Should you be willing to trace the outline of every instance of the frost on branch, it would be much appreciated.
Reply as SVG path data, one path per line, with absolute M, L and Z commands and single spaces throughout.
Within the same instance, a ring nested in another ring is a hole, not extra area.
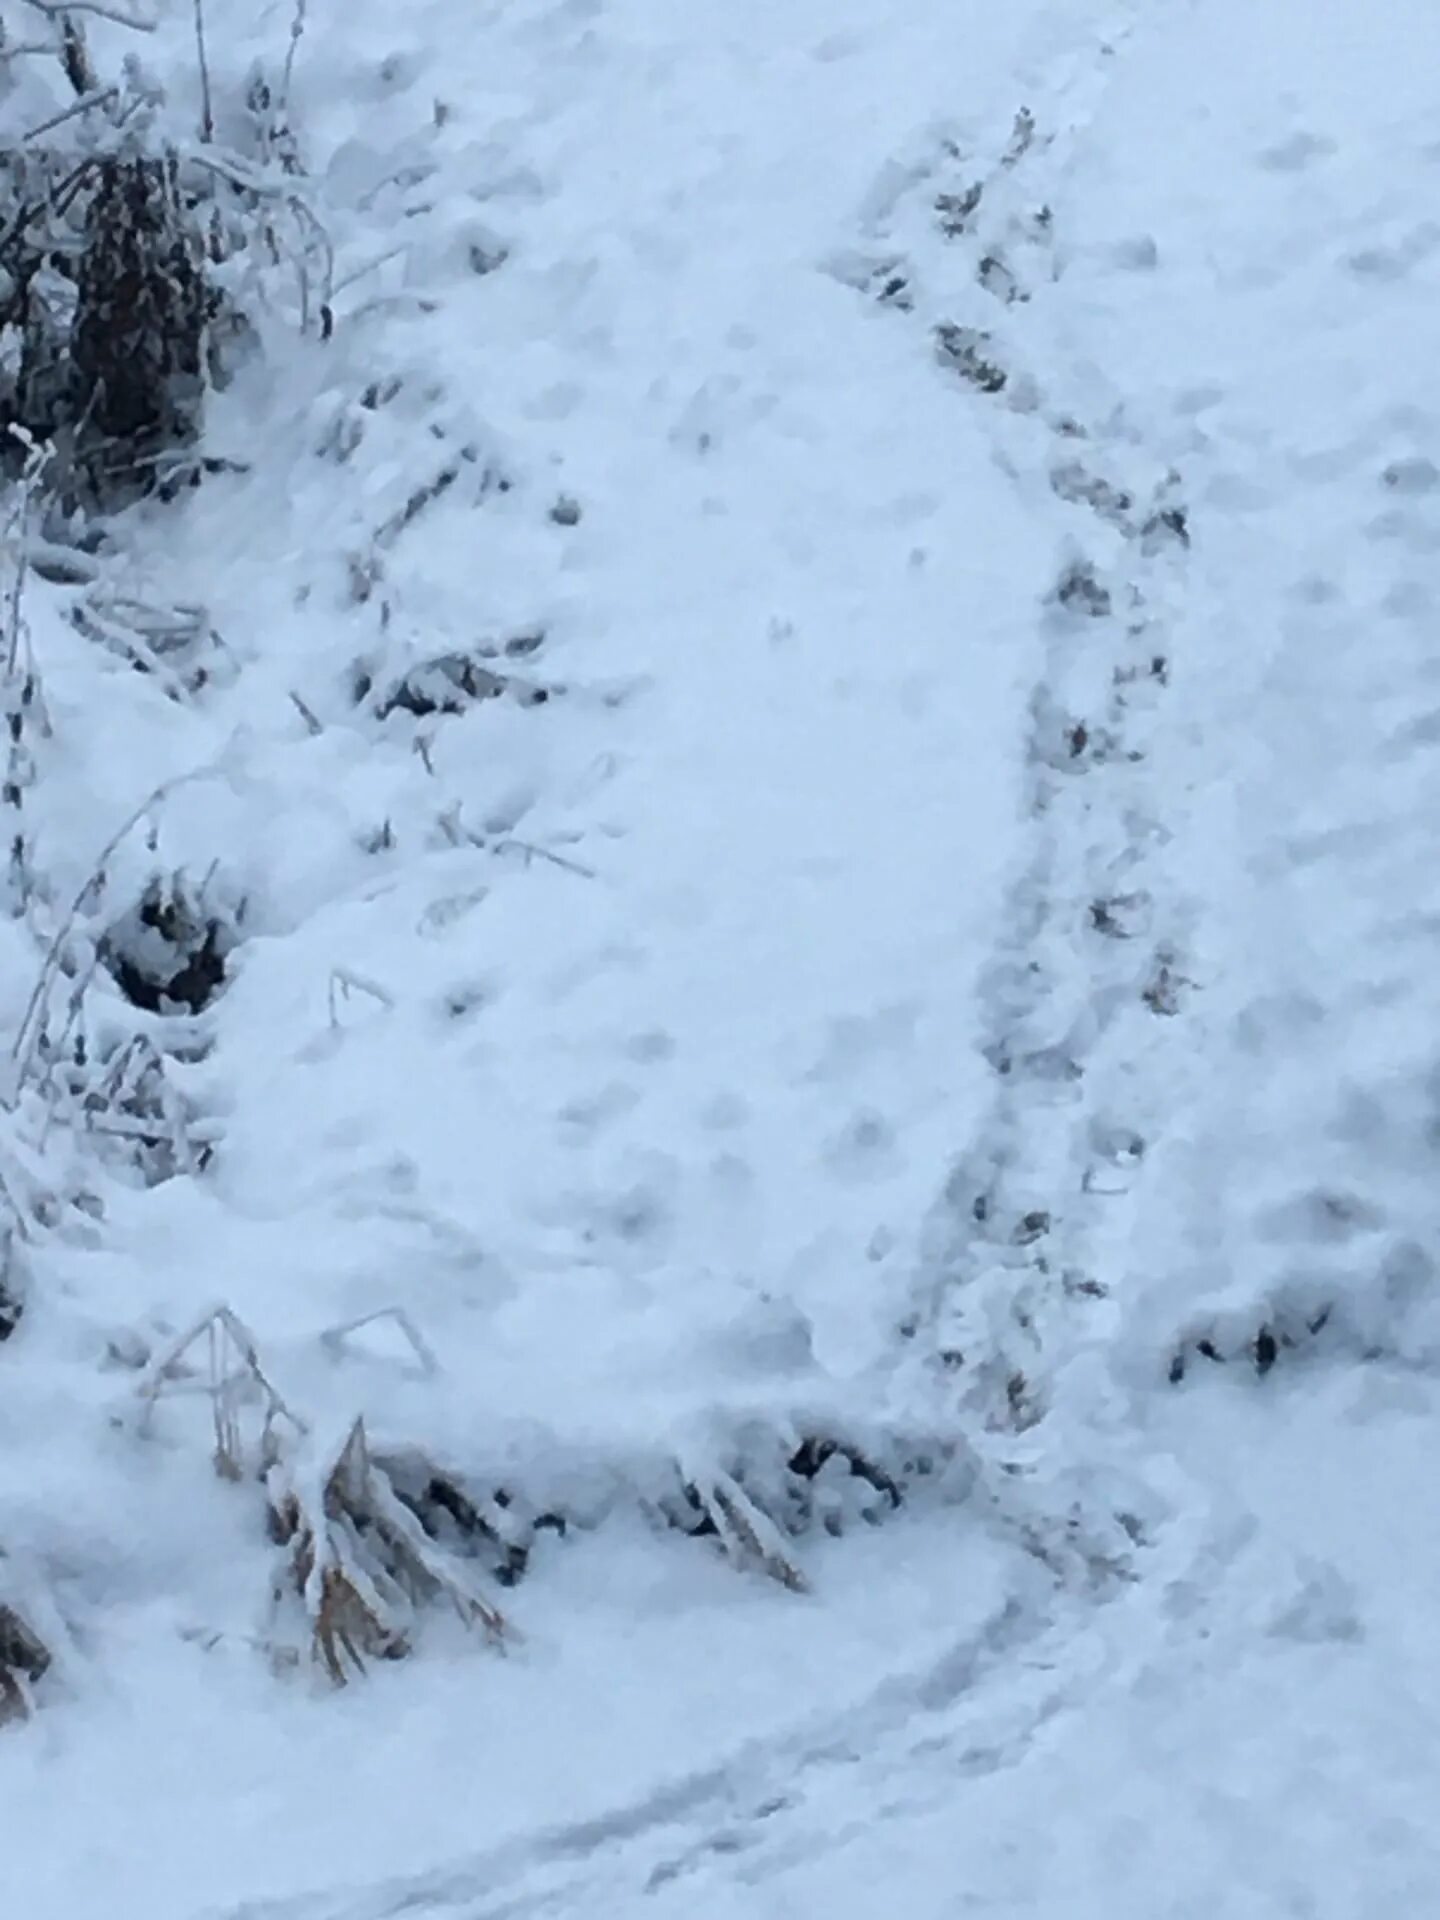
M 254 1335 L 233 1311 L 222 1304 L 206 1312 L 153 1360 L 136 1390 L 146 1405 L 146 1425 L 161 1397 L 197 1388 L 196 1355 L 203 1350 L 206 1374 L 198 1390 L 210 1400 L 215 1443 L 213 1460 L 220 1477 L 239 1481 L 252 1472 L 263 1472 L 280 1456 L 287 1436 L 301 1437 L 309 1430 L 306 1421 L 294 1413 L 272 1383 L 260 1359 Z M 261 1418 L 257 1446 L 247 1450 L 243 1430 L 243 1414 L 258 1406 Z

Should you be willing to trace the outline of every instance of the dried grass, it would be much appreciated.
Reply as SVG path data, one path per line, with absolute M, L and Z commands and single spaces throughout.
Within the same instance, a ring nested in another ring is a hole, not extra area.
M 33 1710 L 33 1689 L 51 1665 L 51 1653 L 14 1608 L 0 1602 L 0 1725 L 29 1718 Z
M 480 1626 L 497 1645 L 511 1632 L 505 1619 L 431 1539 L 371 1455 L 363 1419 L 358 1419 L 309 1485 L 297 1478 L 289 1462 L 278 1462 L 266 1476 L 272 1537 L 286 1550 L 285 1569 L 275 1588 L 275 1604 L 281 1608 L 288 1592 L 299 1596 L 308 1621 L 312 1656 L 337 1686 L 365 1670 L 368 1660 L 401 1658 L 412 1649 L 417 1605 L 439 1598 L 448 1599 L 466 1625 Z
M 261 1416 L 256 1464 L 263 1473 L 282 1455 L 284 1433 L 298 1439 L 308 1434 L 308 1423 L 288 1406 L 261 1365 L 255 1337 L 232 1310 L 222 1304 L 207 1311 L 153 1360 L 136 1388 L 146 1406 L 146 1423 L 162 1395 L 194 1387 L 197 1375 L 188 1357 L 203 1344 L 206 1368 L 202 1390 L 211 1400 L 215 1441 L 214 1462 L 220 1477 L 237 1481 L 245 1477 L 246 1461 L 241 1415 L 247 1404 L 260 1406 Z
M 808 1592 L 811 1585 L 792 1554 L 780 1526 L 757 1503 L 731 1473 L 714 1469 L 693 1473 L 682 1472 L 686 1495 L 702 1515 L 701 1525 L 691 1531 L 713 1534 L 726 1558 L 738 1567 L 761 1571 L 793 1592 Z

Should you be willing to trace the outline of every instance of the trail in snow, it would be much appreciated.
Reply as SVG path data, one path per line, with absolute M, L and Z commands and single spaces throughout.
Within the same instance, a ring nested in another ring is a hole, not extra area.
M 1052 555 L 1046 593 L 1034 616 L 1043 643 L 1029 705 L 1025 843 L 979 994 L 994 1095 L 947 1184 L 909 1333 L 953 1374 L 954 1390 L 986 1424 L 1021 1430 L 1057 1412 L 1050 1370 L 1114 1335 L 1116 1282 L 1149 1149 L 1170 1115 L 1167 1057 L 1185 1049 L 1187 887 L 1167 861 L 1167 692 L 1174 671 L 1172 621 L 1184 598 L 1190 520 L 1184 471 L 1156 455 L 1126 411 L 1119 375 L 1075 354 L 1064 323 L 1069 235 L 1054 211 L 1071 166 L 1137 23 L 1124 13 L 1050 61 L 1002 126 L 953 121 L 871 206 L 864 253 L 839 259 L 838 270 L 909 321 L 986 430 Z M 1093 1469 L 1080 1436 L 1061 1444 L 1052 1424 L 1044 1454 L 1082 1477 Z M 1083 1427 L 1103 1412 L 1093 1395 L 1079 1418 Z

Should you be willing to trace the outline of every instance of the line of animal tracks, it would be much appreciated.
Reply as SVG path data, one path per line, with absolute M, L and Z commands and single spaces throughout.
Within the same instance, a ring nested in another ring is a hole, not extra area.
M 1183 1070 L 1186 1014 L 1194 987 L 1188 953 L 1193 904 L 1169 861 L 1164 772 L 1175 632 L 1194 529 L 1184 473 L 1151 451 L 1126 405 L 1123 373 L 1082 359 L 1067 321 L 1062 193 L 1067 168 L 1136 24 L 1132 11 L 1078 53 L 1069 47 L 1003 127 L 977 137 L 958 122 L 878 190 L 862 252 L 840 259 L 839 270 L 909 327 L 994 445 L 996 463 L 1028 500 L 1055 553 L 1053 587 L 1037 614 L 1044 644 L 1029 711 L 1027 856 L 1014 876 L 995 951 L 983 983 L 994 1101 L 977 1140 L 960 1157 L 935 1223 L 935 1241 L 907 1332 L 987 1428 L 1024 1431 L 1054 1412 L 1052 1366 L 1102 1332 L 1146 1157 Z

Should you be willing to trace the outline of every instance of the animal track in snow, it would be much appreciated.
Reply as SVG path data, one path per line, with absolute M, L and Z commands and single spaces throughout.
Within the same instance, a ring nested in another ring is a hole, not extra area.
M 1076 131 L 1065 128 L 1063 100 L 1018 112 L 1007 135 L 974 145 L 948 138 L 890 199 L 870 236 L 874 254 L 847 256 L 838 269 L 847 283 L 931 335 L 937 360 L 993 436 L 998 459 L 1054 526 L 1062 549 L 1049 608 L 1037 608 L 1045 659 L 1033 699 L 1029 758 L 1030 862 L 1017 876 L 986 990 L 995 1094 L 982 1136 L 961 1156 L 935 1220 L 928 1271 L 905 1331 L 944 1367 L 981 1424 L 1007 1430 L 1044 1416 L 1050 1361 L 1063 1359 L 1085 1316 L 1110 1294 L 1123 1254 L 1126 1204 L 1166 1119 L 1163 1063 L 1179 1042 L 1165 1033 L 1193 993 L 1182 887 L 1166 866 L 1163 788 L 1148 763 L 1162 747 L 1173 656 L 1172 617 L 1194 531 L 1182 474 L 1152 455 L 1125 416 L 1122 371 L 1109 384 L 1067 359 L 1063 331 L 1046 310 L 1063 303 L 1063 252 L 1050 202 Z M 1098 66 L 1075 83 L 1080 93 L 1104 85 Z

